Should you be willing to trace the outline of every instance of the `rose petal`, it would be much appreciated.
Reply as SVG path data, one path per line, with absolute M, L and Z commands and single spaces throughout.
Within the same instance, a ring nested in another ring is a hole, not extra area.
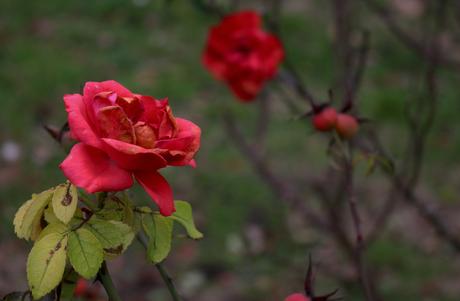
M 85 104 L 90 105 L 96 95 L 102 92 L 114 92 L 120 97 L 131 97 L 134 95 L 130 91 L 123 86 L 117 82 L 112 80 L 100 82 L 87 82 L 84 87 L 83 92 L 83 97 Z
M 75 185 L 84 189 L 89 193 L 104 191 L 117 191 L 126 189 L 132 186 L 133 182 L 131 174 L 125 170 L 120 168 L 102 151 L 96 148 L 82 143 L 78 143 L 73 147 L 65 160 L 60 164 L 60 168 L 68 179 Z
M 193 159 L 189 161 L 188 165 L 194 168 L 196 168 L 197 165 L 195 160 Z
M 148 96 L 140 96 L 140 100 L 144 108 L 144 111 L 142 115 L 139 120 L 143 121 L 153 127 L 157 130 L 162 120 L 164 112 L 165 107 L 168 106 L 168 98 L 158 100 L 152 97 Z
M 107 106 L 100 109 L 97 113 L 97 118 L 100 131 L 102 137 L 115 139 L 129 143 L 135 143 L 135 135 L 132 123 L 126 115 L 122 108 L 119 106 Z
M 165 160 L 153 149 L 147 149 L 139 146 L 108 138 L 103 138 L 104 144 L 104 149 L 113 160 L 121 167 L 127 170 L 133 171 L 138 170 L 156 170 L 165 167 L 167 164 Z
M 262 21 L 260 16 L 257 12 L 248 10 L 246 11 L 242 11 L 227 16 L 223 18 L 219 26 L 223 30 L 230 31 L 234 31 L 242 29 L 253 28 L 257 28 L 261 27 Z
M 71 132 L 72 137 L 79 141 L 92 146 L 98 148 L 102 147 L 102 143 L 91 126 L 90 127 L 89 121 L 86 114 L 86 110 L 83 101 L 82 96 L 78 94 L 74 94 L 70 95 L 65 95 L 64 99 L 66 110 L 68 114 L 68 119 L 69 125 Z
M 185 119 L 180 118 L 176 118 L 176 122 L 178 127 L 176 138 L 156 141 L 155 148 L 161 149 L 163 155 L 170 165 L 180 166 L 189 164 L 190 160 L 192 160 L 200 146 L 201 130 L 197 125 Z
M 254 100 L 259 93 L 263 86 L 263 80 L 255 80 L 242 78 L 235 80 L 229 81 L 228 84 L 232 91 L 238 98 L 244 102 L 248 102 Z
M 152 199 L 156 202 L 159 207 L 161 214 L 165 216 L 169 216 L 175 211 L 173 197 L 173 193 L 171 188 L 168 182 L 157 172 L 146 171 L 144 172 L 135 172 L 134 175 L 137 180 L 146 191 Z
M 284 58 L 284 50 L 281 41 L 277 37 L 272 35 L 268 35 L 265 40 L 264 45 L 261 49 L 261 57 L 263 58 L 265 71 L 266 79 L 272 78 L 276 73 L 278 69 L 279 64 Z

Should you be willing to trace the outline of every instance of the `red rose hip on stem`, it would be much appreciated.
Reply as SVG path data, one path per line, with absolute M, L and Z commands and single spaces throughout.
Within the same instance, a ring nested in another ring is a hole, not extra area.
M 314 115 L 312 121 L 313 125 L 317 131 L 328 131 L 332 130 L 335 126 L 337 117 L 337 113 L 335 109 L 330 107 L 327 107 L 322 110 Z
M 299 293 L 295 293 L 290 295 L 283 301 L 310 301 L 310 299 L 304 295 Z
M 335 125 L 337 133 L 342 137 L 347 139 L 352 137 L 355 135 L 359 128 L 359 126 L 358 122 L 356 118 L 352 116 L 347 114 L 342 113 L 337 115 L 336 125 Z

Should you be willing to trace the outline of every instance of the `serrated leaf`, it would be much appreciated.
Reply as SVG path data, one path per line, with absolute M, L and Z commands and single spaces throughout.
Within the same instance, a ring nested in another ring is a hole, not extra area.
M 69 233 L 68 248 L 68 256 L 71 264 L 77 273 L 78 272 L 83 278 L 90 279 L 96 275 L 103 261 L 103 249 L 101 244 L 94 234 L 90 231 L 84 228 L 81 228 Z
M 148 246 L 147 251 L 147 255 L 150 261 L 154 263 L 158 263 L 162 261 L 167 257 L 169 253 L 171 248 L 173 225 L 173 220 L 167 217 L 157 214 L 146 214 L 142 216 L 142 221 L 143 227 L 145 232 L 149 238 Z
M 43 213 L 44 209 L 50 201 L 52 196 L 53 190 L 47 190 L 39 194 L 34 194 L 31 199 L 22 205 L 17 212 L 15 216 L 13 224 L 15 228 L 15 232 L 19 238 L 23 238 L 27 240 L 31 239 L 34 240 L 37 238 L 42 229 L 41 226 L 41 220 Z
M 78 192 L 75 186 L 68 182 L 57 186 L 54 192 L 52 199 L 52 205 L 54 213 L 59 220 L 66 224 L 71 220 L 74 215 L 78 202 Z
M 106 255 L 113 256 L 120 255 L 131 243 L 134 237 L 134 233 L 131 228 L 131 227 L 121 222 L 115 221 L 108 221 L 96 218 L 91 218 L 89 222 L 84 225 L 84 227 L 91 231 L 96 237 L 100 242 L 103 248 Z
M 58 222 L 51 224 L 50 224 L 43 229 L 37 239 L 37 241 L 41 240 L 44 237 L 48 235 L 53 233 L 62 235 L 63 237 L 69 230 L 68 226 L 64 225 L 62 222 L 58 221 Z
M 203 237 L 203 235 L 196 227 L 193 218 L 192 207 L 188 202 L 182 201 L 175 201 L 175 205 L 176 211 L 169 217 L 180 223 L 186 230 L 188 235 L 193 239 L 199 239 Z
M 107 220 L 114 220 L 119 221 L 132 226 L 134 217 L 133 206 L 130 201 L 126 195 L 120 197 L 115 195 L 114 195 L 107 198 L 104 203 L 104 207 L 96 213 L 100 218 Z
M 39 299 L 48 293 L 58 285 L 62 279 L 66 263 L 66 257 L 67 237 L 57 233 L 51 233 L 35 243 L 28 257 L 27 266 L 27 276 L 30 288 L 34 299 Z

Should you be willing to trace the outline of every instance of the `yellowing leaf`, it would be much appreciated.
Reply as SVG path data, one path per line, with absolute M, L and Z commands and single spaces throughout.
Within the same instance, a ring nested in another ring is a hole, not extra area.
M 18 237 L 21 238 L 29 237 L 30 233 L 26 236 L 27 233 L 23 226 L 25 217 L 26 214 L 33 202 L 33 198 L 29 200 L 20 207 L 16 213 L 14 219 L 13 223 L 14 225 L 14 230 Z
M 52 196 L 53 190 L 48 190 L 36 195 L 37 194 L 32 195 L 32 199 L 23 204 L 17 212 L 15 216 L 14 221 L 15 232 L 19 238 L 23 238 L 27 240 L 32 239 L 36 239 L 41 231 L 41 220 L 43 213 L 44 209 L 50 201 Z
M 74 269 L 83 277 L 88 279 L 94 277 L 97 273 L 103 261 L 103 249 L 101 244 L 92 232 L 84 228 L 80 228 L 75 231 L 70 232 L 68 244 L 68 254 L 70 262 Z
M 173 226 L 173 220 L 167 217 L 157 214 L 147 214 L 142 217 L 142 221 L 143 227 L 145 232 L 149 238 L 148 246 L 147 251 L 148 258 L 154 263 L 158 263 L 164 260 L 170 252 L 171 246 Z
M 175 205 L 176 211 L 169 217 L 180 223 L 186 230 L 188 235 L 193 239 L 199 239 L 203 237 L 203 234 L 199 231 L 197 229 L 194 223 L 191 205 L 187 202 L 183 201 L 175 201 Z
M 27 276 L 30 288 L 34 299 L 39 299 L 48 293 L 58 285 L 62 279 L 66 263 L 66 255 L 67 237 L 57 233 L 51 233 L 35 243 L 28 257 L 27 268 Z
M 96 218 L 92 218 L 84 227 L 91 231 L 96 237 L 100 242 L 103 248 L 106 255 L 120 255 L 131 243 L 134 237 L 134 233 L 131 228 L 127 225 L 121 222 L 115 221 L 108 221 Z
M 61 223 L 61 222 L 56 216 L 54 213 L 52 206 L 48 206 L 44 211 L 44 217 L 45 221 L 49 224 L 57 223 L 57 222 Z
M 75 186 L 68 182 L 57 186 L 54 192 L 52 200 L 52 205 L 54 213 L 59 220 L 66 224 L 70 221 L 74 214 L 77 207 L 78 201 L 78 194 L 77 190 Z
M 51 224 L 50 224 L 43 229 L 37 239 L 37 241 L 41 240 L 44 237 L 48 235 L 53 233 L 55 234 L 59 234 L 63 236 L 69 231 L 69 230 L 68 226 L 67 226 L 62 223 L 58 221 L 58 222 Z

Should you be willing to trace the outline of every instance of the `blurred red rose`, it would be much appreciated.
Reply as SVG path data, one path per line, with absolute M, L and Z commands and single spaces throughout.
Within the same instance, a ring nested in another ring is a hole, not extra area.
M 152 97 L 134 94 L 115 81 L 105 81 L 103 82 L 86 82 L 82 95 L 78 94 L 65 95 L 64 98 L 71 134 L 79 143 L 75 144 L 70 153 L 60 166 L 66 177 L 74 184 L 90 193 L 105 191 L 117 191 L 126 189 L 132 186 L 134 177 L 158 205 L 163 215 L 170 215 L 175 211 L 171 189 L 167 181 L 156 170 L 170 165 L 174 166 L 195 165 L 193 158 L 200 145 L 200 128 L 188 120 L 174 117 L 166 99 L 158 100 Z
M 82 296 L 87 292 L 88 288 L 90 285 L 88 281 L 82 278 L 78 278 L 77 282 L 74 289 L 74 295 L 78 297 L 81 296 Z
M 211 28 L 203 57 L 203 63 L 217 79 L 225 81 L 237 97 L 243 101 L 250 101 L 254 99 L 262 88 L 265 81 L 269 80 L 276 74 L 278 66 L 284 57 L 284 52 L 281 43 L 278 38 L 262 29 L 262 21 L 260 15 L 252 11 L 243 11 L 224 17 L 220 24 Z

